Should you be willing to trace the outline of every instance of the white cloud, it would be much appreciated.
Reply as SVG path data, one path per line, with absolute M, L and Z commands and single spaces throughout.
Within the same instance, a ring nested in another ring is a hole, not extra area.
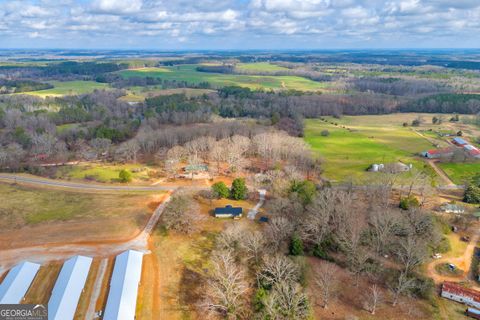
M 93 10 L 102 13 L 119 15 L 124 14 L 132 14 L 140 11 L 143 4 L 143 0 L 95 0 L 93 4 Z

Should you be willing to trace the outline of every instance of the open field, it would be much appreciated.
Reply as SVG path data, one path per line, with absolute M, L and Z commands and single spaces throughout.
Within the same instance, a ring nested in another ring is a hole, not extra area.
M 118 182 L 119 176 L 119 172 L 124 169 L 129 170 L 132 174 L 132 178 L 134 181 L 146 181 L 150 179 L 148 172 L 152 170 L 152 169 L 144 165 L 136 164 L 119 164 L 117 165 L 113 164 L 91 163 L 79 163 L 81 164 L 62 167 L 56 172 L 56 177 L 61 179 L 76 180 L 86 180 L 99 182 L 103 183 Z
M 184 81 L 190 84 L 198 84 L 202 82 L 208 82 L 217 87 L 234 85 L 256 89 L 293 89 L 307 91 L 317 91 L 326 88 L 328 84 L 313 81 L 305 78 L 294 76 L 266 76 L 244 75 L 238 75 L 214 73 L 200 72 L 196 70 L 197 65 L 178 65 L 180 66 L 156 68 L 145 68 L 130 70 L 119 71 L 118 73 L 124 77 L 151 77 L 169 80 Z
M 0 227 L 2 231 L 0 238 L 0 247 L 5 248 L 20 247 L 30 245 L 50 243 L 123 239 L 133 236 L 143 227 L 157 203 L 156 201 L 161 192 L 123 193 L 119 194 L 111 193 L 105 193 L 95 194 L 34 188 L 0 183 L 0 192 L 3 196 L 0 205 Z
M 69 95 L 74 95 L 90 93 L 94 91 L 95 89 L 99 90 L 108 88 L 108 84 L 91 81 L 52 81 L 48 83 L 51 83 L 55 88 L 44 90 L 34 91 L 22 93 L 39 97 L 43 98 L 48 97 L 55 97 Z
M 130 87 L 126 93 L 128 94 L 118 99 L 123 101 L 132 102 L 144 102 L 145 98 L 163 95 L 184 94 L 188 97 L 200 96 L 201 95 L 213 92 L 213 90 L 207 89 L 185 88 L 181 88 L 163 89 L 159 86 L 151 86 L 149 87 Z
M 268 72 L 285 71 L 290 69 L 284 67 L 273 64 L 266 62 L 258 62 L 256 63 L 240 63 L 235 66 L 235 69 L 242 71 L 246 71 L 253 72 L 257 71 L 262 72 Z
M 328 179 L 339 180 L 350 178 L 358 178 L 365 177 L 368 173 L 366 171 L 372 163 L 388 163 L 400 161 L 406 164 L 412 164 L 415 168 L 423 170 L 426 164 L 416 155 L 426 149 L 433 148 L 431 143 L 408 128 L 403 128 L 401 122 L 396 124 L 390 123 L 395 115 L 386 116 L 367 116 L 345 117 L 341 119 L 326 118 L 327 122 L 319 120 L 306 120 L 305 139 L 324 161 L 323 168 Z M 323 130 L 329 130 L 329 136 L 321 136 Z
M 480 174 L 480 161 L 469 163 L 437 163 L 438 166 L 452 179 L 454 183 L 459 184 L 463 184 L 469 181 L 476 175 Z

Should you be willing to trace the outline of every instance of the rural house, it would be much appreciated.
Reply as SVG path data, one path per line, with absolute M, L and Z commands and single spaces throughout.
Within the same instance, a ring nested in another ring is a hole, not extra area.
M 444 282 L 442 286 L 441 296 L 448 299 L 465 304 L 469 306 L 472 306 L 476 308 L 480 308 L 480 292 L 475 290 L 463 287 L 455 283 L 451 282 Z
M 228 218 L 232 217 L 234 218 L 238 218 L 242 216 L 243 208 L 239 207 L 233 207 L 230 205 L 228 205 L 224 207 L 215 208 L 214 213 L 215 217 L 220 218 Z

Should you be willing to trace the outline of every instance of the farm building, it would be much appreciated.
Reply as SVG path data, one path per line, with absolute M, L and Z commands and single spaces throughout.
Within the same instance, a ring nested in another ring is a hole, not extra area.
M 214 213 L 215 217 L 220 218 L 229 218 L 234 217 L 232 218 L 237 218 L 241 217 L 243 212 L 243 208 L 239 207 L 233 207 L 230 205 L 226 205 L 228 206 L 217 208 L 215 208 Z
M 465 210 L 463 206 L 455 204 L 448 203 L 441 206 L 441 210 L 447 213 L 461 214 L 465 212 Z
M 421 154 L 425 157 L 431 159 L 436 159 L 449 157 L 453 156 L 454 153 L 452 149 L 448 148 L 444 148 L 440 149 L 434 149 L 422 152 Z
M 480 308 L 480 292 L 475 290 L 463 287 L 455 283 L 451 282 L 444 282 L 442 286 L 441 296 L 445 298 L 471 306 L 476 308 Z
M 29 288 L 39 269 L 41 265 L 26 261 L 17 265 L 10 270 L 8 274 L 3 281 L 0 286 L 0 304 L 17 304 L 21 302 Z
M 63 265 L 52 292 L 52 294 L 48 303 L 49 320 L 66 320 L 73 319 L 76 311 L 78 302 L 84 288 L 93 259 L 90 257 L 80 256 L 76 256 L 67 260 Z
M 466 315 L 476 319 L 480 319 L 480 310 L 473 308 L 467 308 L 467 310 L 465 312 Z
M 463 146 L 468 144 L 468 142 L 462 138 L 458 137 L 456 137 L 452 139 L 452 143 L 453 143 L 459 146 Z
M 466 152 L 467 152 L 469 156 L 476 158 L 480 158 L 480 150 L 474 146 L 467 144 L 468 145 L 464 145 L 463 147 L 465 151 Z
M 115 264 L 111 280 L 109 293 L 104 315 L 103 320 L 131 320 L 135 319 L 136 304 L 137 300 L 138 288 L 140 282 L 142 269 L 143 253 L 135 250 L 128 250 L 117 256 L 115 260 Z

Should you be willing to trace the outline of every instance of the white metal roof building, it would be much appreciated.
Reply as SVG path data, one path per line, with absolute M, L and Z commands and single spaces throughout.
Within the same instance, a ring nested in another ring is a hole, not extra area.
M 0 286 L 0 304 L 16 304 L 20 303 L 23 298 L 28 290 L 41 265 L 26 261 L 17 265 L 10 270 L 8 274 L 5 278 Z
M 69 320 L 73 319 L 76 311 L 77 305 L 87 279 L 90 267 L 93 259 L 90 257 L 80 256 L 76 256 L 71 258 L 64 263 L 53 289 L 52 294 L 48 303 L 48 320 Z
M 103 320 L 131 320 L 135 319 L 136 304 L 137 300 L 138 288 L 140 282 L 142 267 L 143 253 L 135 250 L 129 250 L 124 252 L 116 257 L 115 264 L 111 280 L 109 293 Z

